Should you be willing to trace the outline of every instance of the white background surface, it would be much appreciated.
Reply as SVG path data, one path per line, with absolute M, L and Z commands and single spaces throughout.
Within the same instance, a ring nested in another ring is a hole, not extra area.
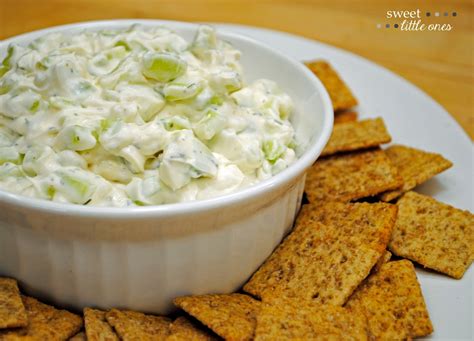
M 327 59 L 342 76 L 356 95 L 360 104 L 357 109 L 361 117 L 383 117 L 395 143 L 411 146 L 439 153 L 453 162 L 453 167 L 417 188 L 418 192 L 432 196 L 441 201 L 473 212 L 473 145 L 467 135 L 452 117 L 436 102 L 415 86 L 387 70 L 365 59 L 348 52 L 320 43 L 296 36 L 274 31 L 234 25 L 218 25 L 220 28 L 249 36 L 273 47 L 298 60 Z M 427 339 L 446 340 L 473 340 L 473 290 L 473 265 L 461 280 L 455 280 L 443 275 L 417 268 L 417 273 L 434 327 L 434 333 Z

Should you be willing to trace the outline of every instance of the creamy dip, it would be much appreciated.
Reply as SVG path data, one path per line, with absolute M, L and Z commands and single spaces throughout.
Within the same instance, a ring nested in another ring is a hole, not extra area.
M 217 39 L 214 29 L 207 26 L 200 26 L 191 44 L 165 27 L 146 28 L 133 26 L 127 30 L 88 32 L 73 35 L 51 34 L 36 40 L 27 47 L 11 45 L 0 67 L 0 189 L 32 197 L 62 202 L 100 206 L 154 205 L 205 199 L 236 191 L 269 178 L 295 161 L 294 130 L 289 120 L 293 110 L 292 100 L 272 81 L 263 79 L 245 84 L 239 51 L 227 42 Z

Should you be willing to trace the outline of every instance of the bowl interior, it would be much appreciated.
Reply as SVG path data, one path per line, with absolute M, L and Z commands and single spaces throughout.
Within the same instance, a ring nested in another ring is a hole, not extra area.
M 333 119 L 332 108 L 328 94 L 320 82 L 302 63 L 293 60 L 265 45 L 250 38 L 221 30 L 218 30 L 218 37 L 231 43 L 242 52 L 241 61 L 244 69 L 245 81 L 249 82 L 261 78 L 265 78 L 275 81 L 283 91 L 290 95 L 295 105 L 295 112 L 291 118 L 296 134 L 296 139 L 299 145 L 297 151 L 299 158 L 292 166 L 268 180 L 256 185 L 250 188 L 268 186 L 279 179 L 288 178 L 300 174 L 316 160 L 329 137 L 332 127 Z M 33 40 L 48 33 L 61 32 L 68 34 L 76 33 L 85 30 L 93 31 L 105 29 L 125 29 L 134 24 L 145 26 L 151 26 L 164 25 L 174 30 L 188 41 L 192 40 L 199 25 L 195 24 L 170 21 L 146 20 L 115 20 L 107 21 L 90 22 L 61 26 L 33 32 L 8 39 L 0 42 L 0 59 L 6 55 L 7 46 L 11 43 L 22 45 L 27 45 Z M 181 205 L 183 204 L 169 204 L 160 206 Z M 247 189 L 235 193 L 247 191 Z M 236 193 L 227 195 L 232 196 Z

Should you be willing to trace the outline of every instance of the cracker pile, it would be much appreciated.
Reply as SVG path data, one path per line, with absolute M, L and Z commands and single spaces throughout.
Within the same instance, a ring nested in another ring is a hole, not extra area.
M 9 283 L 9 285 L 0 285 L 0 309 L 2 317 L 2 321 L 12 321 L 11 316 L 16 316 L 18 321 L 14 323 L 15 328 L 3 327 L 0 330 L 0 340 L 66 340 L 73 336 L 81 330 L 83 322 L 81 317 L 64 310 L 60 310 L 40 302 L 31 297 L 20 295 L 16 281 L 12 279 L 5 278 L 1 278 L 0 281 Z M 9 317 L 4 319 L 5 313 L 9 313 Z
M 31 297 L 21 295 L 16 280 L 9 278 L 0 278 L 0 341 L 41 341 L 45 340 L 98 341 L 132 340 L 181 341 L 187 340 L 200 341 L 209 341 L 218 340 L 218 337 L 197 321 L 185 316 L 178 316 L 174 321 L 168 317 L 151 315 L 133 311 L 113 309 L 107 311 L 91 308 L 85 308 L 82 317 L 65 310 L 56 309 Z M 244 295 L 240 295 L 245 299 L 260 303 Z M 223 320 L 222 321 L 223 329 L 227 329 Z M 250 328 L 253 332 L 255 326 L 255 323 Z M 226 309 L 224 301 L 221 309 Z M 218 312 L 215 319 L 219 320 Z
M 392 140 L 382 118 L 358 120 L 358 114 L 352 109 L 358 102 L 345 83 L 327 62 L 315 61 L 306 63 L 328 89 L 335 111 L 335 126 L 331 137 L 320 158 L 308 171 L 305 190 L 309 203 L 302 207 L 293 230 L 245 284 L 239 293 L 182 296 L 175 299 L 174 304 L 179 309 L 177 317 L 155 316 L 127 310 L 84 308 L 83 317 L 44 304 L 30 297 L 22 296 L 14 279 L 0 278 L 0 340 L 164 340 L 169 341 L 192 340 L 338 340 L 405 340 L 432 334 L 433 328 L 412 261 L 419 265 L 458 279 L 462 278 L 474 259 L 474 215 L 412 191 L 417 186 L 452 166 L 451 162 L 438 154 L 400 145 L 381 148 Z M 405 259 L 391 261 L 392 254 Z

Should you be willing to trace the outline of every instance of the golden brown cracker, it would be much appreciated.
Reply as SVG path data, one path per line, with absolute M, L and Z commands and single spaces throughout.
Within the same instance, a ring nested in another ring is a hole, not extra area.
M 235 294 L 200 295 L 179 297 L 174 300 L 175 305 L 179 307 L 211 329 L 217 334 L 227 340 L 251 340 L 254 334 L 256 321 L 256 316 L 260 307 L 260 302 L 246 295 L 234 293 Z
M 284 300 L 274 304 L 268 304 L 264 303 L 257 317 L 257 323 L 255 337 L 255 341 L 278 340 L 368 340 L 367 329 L 367 322 L 364 314 L 356 314 L 342 307 L 316 304 L 291 300 Z
M 88 340 L 85 333 L 84 332 L 80 332 L 70 338 L 68 341 L 86 341 Z M 102 339 L 105 341 L 108 339 Z
M 182 316 L 179 317 L 171 324 L 170 329 L 171 334 L 167 339 L 167 341 L 189 341 L 187 340 L 196 341 L 207 341 L 218 340 L 217 338 L 201 328 L 187 318 Z
M 0 340 L 66 340 L 78 333 L 82 327 L 82 318 L 65 310 L 60 310 L 40 302 L 33 298 L 22 295 L 22 301 L 26 309 L 28 320 L 28 325 L 22 328 L 0 331 Z
M 16 280 L 9 278 L 0 278 L 0 329 L 18 327 L 24 327 L 28 324 L 26 311 L 22 301 Z
M 89 341 L 112 341 L 119 340 L 118 336 L 113 329 L 111 325 L 107 322 L 106 317 L 106 312 L 101 310 L 89 308 L 84 308 L 84 322 L 86 334 Z
M 389 262 L 392 256 L 392 254 L 391 252 L 386 250 L 379 259 L 375 265 L 372 271 L 374 272 L 379 270 L 383 264 Z
M 383 203 L 345 203 L 329 202 L 325 204 L 309 205 L 308 210 L 310 213 L 312 221 L 317 221 L 327 226 L 331 226 L 342 233 L 351 234 L 355 233 L 358 235 L 362 233 L 364 240 L 380 253 L 381 257 L 386 251 L 385 246 L 388 242 L 396 220 L 398 209 L 396 205 Z M 374 233 L 380 225 L 384 226 L 380 234 Z M 309 218 L 301 216 L 301 219 Z M 368 229 L 372 232 L 368 233 Z
M 362 313 L 366 315 L 368 322 L 370 334 L 377 340 L 404 340 L 429 335 L 433 329 L 417 278 L 413 264 L 407 260 L 387 262 L 381 266 L 380 270 L 371 275 L 353 294 L 345 306 L 357 313 Z
M 403 184 L 399 189 L 391 190 L 385 193 L 381 194 L 380 198 L 384 201 L 390 201 L 398 197 L 402 194 L 414 188 L 418 185 L 424 182 L 438 174 L 451 167 L 452 163 L 439 154 L 427 152 L 406 146 L 398 145 L 388 147 L 385 151 L 388 157 L 397 168 L 403 180 Z
M 358 104 L 356 99 L 347 85 L 338 74 L 331 66 L 328 62 L 320 60 L 305 62 L 306 66 L 318 77 L 326 89 L 332 101 L 333 108 L 335 112 L 352 108 Z
M 410 259 L 428 268 L 441 272 L 458 279 L 462 277 L 474 259 L 474 215 L 467 211 L 460 210 L 429 197 L 413 192 L 406 192 L 398 202 L 399 214 L 389 245 L 392 252 L 398 256 Z
M 357 121 L 358 115 L 358 113 L 354 111 L 345 111 L 341 112 L 335 113 L 334 118 L 334 125 L 342 123 Z
M 369 119 L 353 122 L 342 123 L 334 126 L 332 134 L 329 140 L 321 154 L 321 156 L 326 156 L 335 154 L 341 152 L 346 152 L 376 147 L 382 144 L 390 142 L 391 138 L 385 126 L 383 119 L 379 118 L 374 119 Z
M 320 202 L 335 201 L 346 202 L 366 197 L 374 196 L 391 189 L 399 188 L 403 182 L 396 169 L 382 150 L 372 150 L 332 156 L 326 158 L 318 159 L 314 165 L 308 170 L 307 175 L 305 189 L 308 199 L 311 203 Z
M 170 333 L 170 325 L 171 321 L 169 318 L 162 316 L 146 315 L 139 312 L 124 310 L 112 309 L 106 313 L 106 320 L 114 329 L 121 339 L 126 340 L 166 340 Z
M 396 218 L 396 205 L 359 203 L 352 204 L 330 203 L 325 205 L 305 205 L 299 215 L 293 231 L 264 263 L 244 286 L 244 291 L 261 298 L 265 302 L 270 302 L 277 298 L 284 297 L 324 304 L 343 305 L 353 291 L 368 274 L 385 250 Z

